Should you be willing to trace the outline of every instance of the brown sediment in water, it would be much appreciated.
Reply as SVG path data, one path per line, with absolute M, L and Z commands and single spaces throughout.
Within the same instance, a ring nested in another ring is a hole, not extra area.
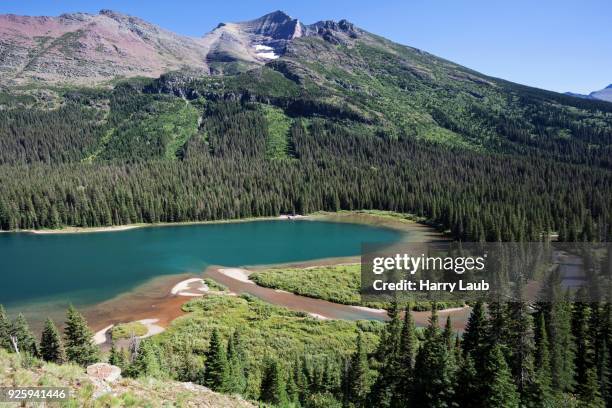
M 190 297 L 171 295 L 171 288 L 179 282 L 191 277 L 199 277 L 198 273 L 160 277 L 131 291 L 104 302 L 85 308 L 83 312 L 94 330 L 99 330 L 109 325 L 149 318 L 159 319 L 158 325 L 166 327 L 176 318 L 186 313 L 182 311 L 182 305 L 190 300 Z M 315 299 L 262 287 L 251 282 L 247 283 L 223 274 L 219 271 L 223 267 L 209 267 L 203 274 L 227 286 L 231 292 L 238 294 L 249 293 L 273 304 L 331 319 L 347 319 L 351 320 L 362 319 L 384 320 L 388 317 L 384 311 L 338 304 L 319 299 Z M 389 228 L 409 233 L 402 242 L 429 242 L 447 240 L 444 236 L 426 225 L 403 219 L 356 212 L 356 213 L 321 214 L 303 218 L 324 221 L 357 223 Z M 287 266 L 302 268 L 315 266 L 360 263 L 360 256 L 319 259 L 271 265 L 256 265 L 248 268 L 254 270 L 272 267 Z M 449 314 L 453 317 L 453 327 L 462 330 L 469 314 L 468 308 L 439 311 L 441 325 Z M 413 312 L 415 323 L 421 327 L 428 323 L 430 312 Z
M 181 275 L 177 276 L 159 278 L 130 292 L 104 302 L 88 307 L 83 311 L 93 330 L 97 331 L 110 325 L 150 318 L 160 319 L 156 324 L 165 328 L 169 326 L 173 320 L 185 314 L 181 306 L 192 298 L 170 294 L 171 288 L 179 282 L 195 275 Z M 227 287 L 231 293 L 240 294 L 247 293 L 275 305 L 329 319 L 364 320 L 387 320 L 386 311 L 357 306 L 344 305 L 267 288 L 226 275 L 221 271 L 228 268 L 213 266 L 206 269 L 203 276 L 211 278 Z M 470 308 L 457 308 L 439 311 L 440 326 L 444 324 L 447 316 L 451 316 L 453 328 L 457 330 L 463 330 L 469 314 Z M 337 265 L 348 258 L 330 258 L 328 259 L 286 264 L 293 267 L 306 267 L 320 265 Z M 431 313 L 427 311 L 412 313 L 416 326 L 424 326 L 428 324 Z
M 132 291 L 118 296 L 112 299 L 84 308 L 83 312 L 94 332 L 112 324 L 122 323 L 151 318 L 158 319 L 157 325 L 167 327 L 175 319 L 183 314 L 182 305 L 191 299 L 189 297 L 174 295 L 170 293 L 172 287 L 181 281 L 195 276 L 190 274 L 166 276 L 157 278 L 139 287 Z

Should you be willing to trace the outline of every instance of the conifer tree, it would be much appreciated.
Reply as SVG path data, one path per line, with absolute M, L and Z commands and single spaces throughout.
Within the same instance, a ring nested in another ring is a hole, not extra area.
M 447 366 L 451 376 L 455 375 L 458 369 L 458 362 L 456 358 L 455 342 L 451 319 L 450 314 L 446 320 L 445 326 L 441 334 L 441 339 L 443 343 L 447 350 Z
M 534 377 L 528 386 L 526 392 L 522 397 L 523 405 L 527 407 L 534 408 L 546 406 L 552 400 L 552 392 L 551 388 L 552 382 L 550 368 L 550 360 L 548 336 L 544 318 L 544 313 L 538 313 L 535 337 L 534 366 L 535 372 Z
M 12 347 L 10 339 L 10 335 L 11 325 L 10 321 L 2 304 L 0 304 L 0 348 L 3 348 L 7 350 L 12 350 Z
M 556 293 L 550 306 L 550 311 L 547 319 L 548 337 L 550 346 L 551 372 L 553 388 L 559 391 L 573 391 L 575 381 L 574 379 L 575 371 L 574 365 L 575 345 L 571 330 L 571 305 L 566 295 L 565 298 Z
M 13 347 L 16 345 L 19 352 L 28 354 L 35 357 L 38 356 L 38 350 L 36 341 L 23 314 L 20 313 L 12 323 L 10 333 L 11 340 L 15 343 Z
M 71 304 L 67 311 L 67 318 L 65 324 L 64 332 L 66 356 L 68 360 L 76 363 L 82 366 L 86 366 L 94 363 L 99 360 L 99 349 L 93 342 L 93 334 L 89 328 L 85 319 Z
M 511 373 L 507 364 L 500 346 L 496 344 L 491 350 L 486 360 L 485 371 L 488 381 L 485 404 L 490 407 L 518 408 L 520 404 L 520 398 L 512 378 Z
M 286 390 L 287 400 L 289 404 L 293 404 L 295 406 L 299 406 L 300 402 L 300 390 L 295 382 L 295 378 L 292 371 L 288 376 L 286 384 Z
M 111 341 L 111 347 L 109 353 L 109 361 L 108 359 L 109 364 L 113 365 L 125 370 L 127 366 L 127 358 L 125 349 L 117 349 L 116 345 L 115 345 L 114 341 Z
M 393 407 L 407 406 L 409 403 L 412 389 L 413 373 L 415 362 L 417 342 L 415 334 L 416 330 L 410 309 L 410 305 L 406 305 L 403 322 L 401 331 L 398 355 L 398 370 L 397 375 L 399 378 L 394 394 Z
M 306 395 L 308 386 L 306 377 L 305 376 L 303 368 L 303 362 L 301 358 L 296 358 L 292 366 L 292 372 L 293 382 L 298 392 L 299 403 L 303 403 Z M 344 391 L 346 388 L 346 383 L 344 380 L 343 385 L 343 393 L 345 396 L 346 392 Z M 345 363 L 348 365 L 348 362 Z M 346 376 L 343 377 L 346 378 Z
M 260 400 L 264 402 L 276 405 L 281 405 L 287 402 L 286 385 L 278 362 L 272 358 L 267 358 L 264 365 L 261 384 L 260 395 Z
M 361 332 L 359 332 L 357 339 L 357 348 L 351 358 L 346 375 L 346 393 L 345 398 L 346 402 L 356 407 L 364 407 L 366 402 L 366 398 L 368 394 L 368 373 L 369 369 Z
M 379 373 L 368 395 L 369 405 L 375 404 L 382 408 L 390 407 L 392 403 L 392 399 L 399 382 L 398 371 L 399 373 L 399 356 L 400 336 L 402 327 L 397 300 L 394 298 L 388 310 L 389 321 L 385 326 L 385 334 L 380 342 L 376 353 L 378 361 L 377 369 Z
M 438 319 L 435 304 L 434 306 L 428 327 L 425 329 L 424 340 L 418 352 L 415 364 L 415 372 L 419 374 L 415 376 L 413 384 L 414 388 L 412 395 L 412 401 L 416 406 L 437 407 L 446 407 L 452 402 L 454 374 L 452 364 L 450 364 L 450 353 L 442 336 L 438 327 Z
M 206 359 L 203 380 L 203 385 L 204 385 L 216 391 L 225 391 L 228 385 L 229 377 L 229 370 L 226 353 L 226 349 L 222 341 L 218 330 L 215 328 L 211 336 L 209 348 L 205 355 Z
M 605 408 L 606 402 L 601 398 L 600 387 L 597 378 L 597 374 L 595 368 L 588 368 L 586 372 L 586 378 L 584 383 L 577 386 L 580 399 L 579 408 Z
M 396 356 L 400 338 L 401 327 L 402 323 L 401 323 L 397 299 L 393 299 L 387 311 L 387 313 L 389 320 L 385 325 L 385 329 L 383 335 L 376 351 L 376 359 L 382 366 L 386 361 L 390 362 L 391 357 Z
M 468 356 L 463 359 L 463 363 L 457 373 L 457 377 L 455 383 L 455 391 L 454 400 L 458 407 L 464 407 L 485 408 L 484 403 L 482 389 L 480 384 L 478 374 L 475 365 L 474 360 L 469 353 Z
M 594 352 L 593 345 L 590 340 L 588 323 L 590 315 L 590 309 L 586 302 L 582 301 L 583 297 L 586 295 L 581 287 L 576 296 L 578 300 L 573 305 L 571 321 L 572 333 L 576 349 L 574 361 L 575 371 L 575 380 L 577 387 L 586 384 L 587 380 L 587 372 L 593 365 Z
M 611 358 L 607 340 L 607 339 L 603 341 L 600 356 L 597 361 L 597 367 L 598 379 L 600 387 L 600 392 L 602 400 L 607 402 L 608 406 L 612 406 L 612 371 L 610 366 Z
M 488 347 L 495 344 L 502 346 L 502 352 L 507 353 L 507 345 L 509 330 L 508 308 L 505 303 L 497 301 L 487 303 L 487 308 L 489 317 L 487 323 L 487 338 L 486 342 Z
M 59 331 L 51 319 L 47 318 L 41 337 L 40 348 L 40 352 L 41 356 L 45 361 L 60 364 L 66 360 L 65 352 Z
M 247 380 L 246 375 L 246 357 L 238 330 L 236 330 L 230 338 L 228 342 L 227 352 L 228 368 L 228 381 L 227 392 L 232 393 L 243 393 L 246 387 Z
M 452 351 L 454 347 L 455 341 L 453 332 L 452 328 L 451 319 L 450 315 L 448 315 L 446 321 L 445 326 L 442 334 L 443 340 L 445 343 L 449 351 Z
M 468 320 L 462 340 L 462 348 L 464 356 L 471 354 L 477 366 L 481 366 L 482 359 L 486 340 L 486 331 L 487 321 L 483 303 L 479 300 L 474 306 Z
M 137 354 L 129 368 L 129 374 L 134 377 L 140 376 L 157 377 L 162 376 L 162 368 L 160 358 L 160 352 L 157 346 L 151 341 L 145 340 L 140 343 Z
M 534 375 L 534 334 L 532 320 L 527 303 L 518 298 L 520 300 L 509 303 L 507 307 L 508 330 L 505 343 L 508 345 L 508 363 L 513 377 L 519 393 L 523 394 Z

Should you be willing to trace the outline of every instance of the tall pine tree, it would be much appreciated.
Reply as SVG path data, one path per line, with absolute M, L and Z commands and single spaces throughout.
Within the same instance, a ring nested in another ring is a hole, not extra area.
M 281 368 L 276 360 L 272 358 L 267 358 L 264 364 L 260 393 L 260 400 L 267 403 L 281 406 L 287 402 L 286 386 Z
M 205 355 L 206 359 L 203 380 L 203 384 L 213 390 L 222 392 L 226 390 L 229 382 L 229 371 L 226 353 L 226 349 L 222 341 L 218 330 L 214 328 L 210 341 L 209 348 Z
M 398 367 L 397 376 L 399 377 L 395 391 L 392 406 L 397 407 L 408 406 L 411 395 L 417 344 L 416 334 L 416 330 L 409 305 L 407 305 L 404 313 L 404 317 L 401 331 L 398 354 Z
M 67 311 L 67 316 L 64 329 L 65 347 L 67 359 L 82 366 L 86 366 L 99 361 L 99 349 L 93 342 L 93 334 L 89 328 L 85 319 L 71 304 Z
M 368 398 L 370 405 L 375 404 L 382 408 L 386 408 L 391 406 L 394 394 L 399 382 L 399 350 L 401 330 L 402 326 L 399 307 L 395 298 L 388 309 L 389 320 L 385 326 L 385 333 L 378 345 L 376 354 L 377 360 L 378 376 L 370 391 Z
M 0 304 L 0 348 L 5 348 L 7 351 L 12 349 L 10 338 L 10 333 L 11 325 L 10 321 L 2 304 Z
M 10 333 L 11 340 L 13 344 L 13 348 L 16 344 L 19 353 L 26 353 L 32 356 L 38 356 L 38 348 L 35 339 L 23 314 L 19 314 L 12 323 Z
M 513 381 L 511 373 L 500 346 L 496 345 L 490 351 L 485 363 L 485 374 L 489 380 L 486 395 L 486 407 L 492 407 L 517 408 L 520 406 L 520 398 Z
M 486 344 L 486 333 L 487 321 L 483 302 L 479 301 L 474 305 L 466 326 L 462 341 L 462 348 L 464 357 L 471 353 L 475 363 L 481 362 L 485 344 Z
M 550 367 L 550 360 L 548 336 L 544 318 L 544 313 L 537 313 L 537 322 L 535 332 L 534 370 L 534 376 L 528 386 L 522 398 L 523 405 L 530 408 L 536 408 L 546 406 L 551 403 L 552 395 L 552 388 L 551 390 L 552 381 Z
M 356 350 L 352 356 L 345 375 L 346 390 L 345 400 L 347 404 L 351 404 L 356 407 L 364 407 L 366 402 L 366 398 L 369 392 L 368 375 L 369 370 L 366 352 L 364 346 L 361 332 L 359 332 L 357 338 L 357 346 Z
M 52 320 L 48 318 L 46 321 L 41 337 L 40 346 L 40 352 L 41 356 L 45 361 L 60 364 L 66 360 L 65 352 L 59 331 Z
M 425 338 L 418 352 L 415 364 L 415 376 L 413 384 L 414 388 L 412 398 L 412 402 L 415 406 L 432 407 L 447 407 L 452 402 L 454 386 L 453 386 L 454 374 L 449 351 L 438 326 L 438 318 L 435 304 L 432 308 L 432 315 L 428 326 L 425 330 L 424 336 Z
M 246 373 L 246 356 L 238 330 L 236 330 L 230 338 L 228 342 L 227 352 L 228 368 L 228 379 L 227 392 L 240 394 L 245 391 L 247 382 Z

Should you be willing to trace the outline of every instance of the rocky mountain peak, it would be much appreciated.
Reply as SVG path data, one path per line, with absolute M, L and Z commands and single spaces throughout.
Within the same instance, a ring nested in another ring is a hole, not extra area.
M 270 37 L 275 40 L 289 40 L 302 36 L 303 30 L 303 26 L 298 19 L 294 19 L 282 11 L 276 11 L 265 15 L 257 19 L 237 24 L 243 27 L 244 30 L 252 34 Z
M 283 22 L 291 20 L 293 20 L 293 18 L 283 11 L 279 10 L 276 10 L 261 17 L 255 20 L 273 20 L 279 22 Z
M 231 22 L 221 23 L 213 30 L 202 38 L 202 42 L 207 50 L 207 59 L 212 73 L 222 73 L 233 72 L 241 67 L 264 64 L 284 55 L 289 42 L 306 34 L 306 27 L 297 19 L 293 18 L 283 11 L 275 11 L 256 19 L 242 22 Z
M 309 35 L 316 35 L 321 37 L 327 41 L 336 44 L 345 44 L 349 43 L 351 39 L 357 38 L 361 31 L 352 23 L 347 20 L 343 19 L 339 21 L 327 20 L 320 21 L 309 26 L 308 27 Z
M 108 16 L 112 18 L 121 18 L 128 17 L 127 15 L 110 9 L 102 9 L 98 11 L 100 15 L 104 15 Z

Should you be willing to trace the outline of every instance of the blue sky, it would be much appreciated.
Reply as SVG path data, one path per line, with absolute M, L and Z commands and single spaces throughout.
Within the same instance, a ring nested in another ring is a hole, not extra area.
M 137 16 L 171 30 L 185 35 L 200 36 L 215 27 L 219 22 L 248 20 L 278 9 L 282 10 L 306 23 L 311 23 L 323 19 L 347 19 L 367 30 L 401 43 L 419 48 L 487 74 L 530 85 L 557 91 L 571 91 L 585 93 L 603 88 L 612 82 L 612 0 L 569 1 L 565 0 L 505 0 L 391 0 L 387 1 L 341 0 L 280 1 L 270 0 L 178 0 L 161 2 L 141 0 L 1 0 L 0 13 L 11 13 L 27 15 L 58 15 L 64 12 L 84 11 L 94 13 L 103 8 L 108 8 Z

